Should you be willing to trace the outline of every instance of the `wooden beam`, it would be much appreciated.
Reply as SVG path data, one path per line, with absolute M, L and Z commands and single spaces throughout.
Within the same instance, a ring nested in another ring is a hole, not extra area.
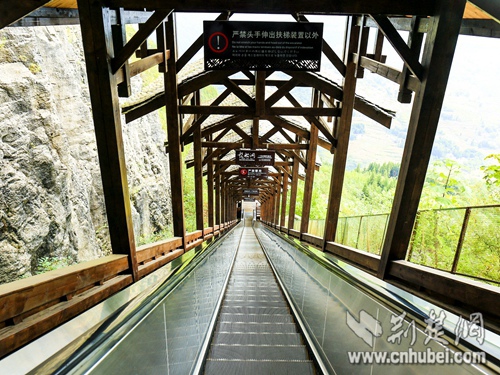
M 181 138 L 181 141 L 184 145 L 188 138 L 193 132 L 196 128 L 201 126 L 205 120 L 206 121 L 209 117 L 210 115 L 206 114 L 208 115 L 203 115 L 198 117 L 193 123 L 184 133 Z M 210 105 L 213 106 L 217 106 L 220 104 L 230 95 L 231 91 L 227 89 L 217 97 Z
M 270 108 L 266 108 L 266 114 L 270 116 L 324 116 L 339 117 L 341 114 L 341 109 L 337 108 L 325 108 L 303 107 L 298 108 L 294 107 L 272 107 Z
M 382 278 L 386 276 L 388 266 L 391 261 L 405 259 L 415 219 L 436 132 L 459 31 L 466 0 L 439 0 L 438 5 L 438 15 L 430 20 L 432 25 L 427 35 L 425 44 L 423 57 L 424 75 L 420 89 L 416 94 L 413 106 L 394 200 L 388 224 L 378 272 L 378 276 Z
M 219 71 L 215 70 L 213 71 L 206 71 L 186 80 L 179 84 L 179 97 L 182 97 L 212 84 L 219 83 L 224 79 L 237 72 L 235 71 Z
M 214 115 L 241 115 L 252 116 L 254 113 L 254 109 L 244 106 L 201 106 L 183 105 L 178 107 L 181 114 L 191 114 Z
M 115 57 L 111 61 L 111 69 L 113 74 L 117 72 L 144 42 L 158 27 L 173 10 L 160 9 L 162 10 L 156 10 L 144 25 L 143 27 L 139 29 Z
M 265 102 L 265 106 L 269 108 L 270 107 L 271 107 L 276 103 L 288 93 L 295 87 L 298 85 L 299 81 L 295 78 L 292 77 L 291 79 L 279 87 L 278 90 L 273 93 Z
M 420 53 L 423 40 L 423 34 L 418 32 L 419 25 L 420 21 L 419 17 L 414 16 L 412 19 L 411 30 L 408 39 L 408 45 L 410 48 L 411 53 L 415 56 L 420 56 Z M 412 97 L 412 90 L 407 87 L 411 76 L 407 65 L 405 65 L 402 70 L 402 78 L 400 83 L 400 87 L 398 95 L 398 101 L 402 103 L 411 103 Z
M 160 64 L 160 63 L 164 63 L 164 57 L 163 53 L 159 52 L 134 62 L 129 65 L 130 77 L 133 77 L 151 68 Z M 119 70 L 116 75 L 116 79 L 118 84 L 124 81 L 123 77 L 122 70 Z M 170 55 L 170 51 L 167 51 L 167 59 Z
M 417 55 L 409 48 L 395 28 L 386 16 L 372 14 L 371 17 L 377 24 L 379 28 L 398 54 L 403 60 L 412 73 L 421 81 L 423 77 L 423 69 L 418 59 L 419 56 Z
M 202 129 L 202 137 L 206 137 L 208 134 L 212 134 L 221 130 L 230 128 L 231 126 L 247 119 L 248 119 L 248 117 L 239 115 L 235 116 L 232 116 L 210 125 Z
M 337 228 L 344 179 L 346 166 L 349 141 L 355 97 L 356 79 L 355 75 L 357 67 L 353 59 L 353 53 L 357 51 L 357 47 L 359 34 L 359 26 L 356 26 L 354 17 L 350 17 L 347 24 L 345 41 L 347 44 L 344 52 L 344 56 L 346 63 L 346 75 L 344 79 L 343 91 L 342 112 L 339 122 L 337 147 L 335 153 L 330 185 L 329 199 L 325 224 L 325 232 L 324 236 L 325 242 L 334 241 Z
M 360 62 L 356 54 L 355 58 L 358 63 L 364 68 L 372 72 L 390 80 L 395 83 L 400 84 L 403 78 L 403 73 L 400 71 L 387 65 L 373 59 L 363 56 L 361 58 Z M 409 75 L 407 83 L 407 88 L 413 91 L 417 90 L 420 84 L 420 83 L 416 77 L 412 75 Z
M 30 13 L 43 6 L 49 0 L 27 0 L 18 2 L 14 5 L 11 3 L 3 2 L 0 7 L 0 29 L 1 29 L 17 21 Z
M 166 66 L 167 70 L 164 74 L 165 91 L 170 95 L 164 95 L 167 124 L 167 133 L 169 148 L 169 160 L 171 189 L 172 203 L 172 216 L 174 236 L 183 238 L 183 247 L 186 248 L 185 237 L 186 233 L 183 196 L 183 183 L 182 158 L 180 138 L 181 128 L 181 121 L 178 106 L 178 95 L 177 74 L 175 61 L 177 52 L 176 47 L 175 22 L 175 18 L 174 14 L 169 14 L 168 18 L 168 22 L 161 24 L 157 31 L 158 43 L 158 48 L 165 52 L 170 49 L 171 58 L 166 61 Z
M 226 78 L 222 80 L 222 82 L 228 89 L 232 91 L 234 95 L 235 95 L 242 101 L 250 108 L 255 108 L 255 100 L 252 98 L 242 89 L 228 78 Z
M 126 36 L 125 23 L 122 22 L 124 12 L 123 8 L 120 8 L 116 11 L 117 15 L 117 19 L 118 23 L 111 26 L 112 30 L 113 43 L 114 53 L 115 55 L 119 54 L 121 50 L 124 46 L 126 42 Z M 131 84 L 130 80 L 131 76 L 130 71 L 130 67 L 127 60 L 119 70 L 121 78 L 120 82 L 117 79 L 118 89 L 118 95 L 121 97 L 130 97 L 131 93 Z
M 111 28 L 109 21 L 109 10 L 89 0 L 81 0 L 78 5 L 81 19 L 83 44 L 84 50 L 97 146 L 111 243 L 113 253 L 128 255 L 129 268 L 134 280 L 138 281 L 138 268 L 127 177 L 126 165 L 124 153 L 119 102 L 115 77 L 110 73 L 109 56 L 113 55 Z
M 78 25 L 80 22 L 78 9 L 65 9 L 57 8 L 41 7 L 31 12 L 15 22 L 7 26 L 12 27 L 21 27 L 44 26 L 67 25 Z M 28 2 L 23 2 L 21 3 L 25 4 Z M 0 23 L 1 22 L 1 15 L 0 18 Z
M 369 2 L 346 0 L 312 2 L 308 0 L 283 0 L 277 3 L 264 0 L 256 0 L 250 3 L 243 1 L 232 3 L 230 7 L 232 12 L 239 13 L 269 13 L 278 14 L 282 13 L 293 14 L 306 11 L 311 13 L 332 14 L 382 14 L 405 15 L 409 14 L 426 15 L 433 14 L 435 7 L 435 2 L 430 0 L 408 0 L 400 2 L 388 1 Z M 202 0 L 192 0 L 188 2 L 182 0 L 178 0 L 168 2 L 168 7 L 172 7 L 178 12 L 221 12 L 228 9 L 228 3 L 224 0 L 213 0 L 209 2 Z M 163 0 L 144 0 L 139 4 L 133 0 L 108 0 L 107 4 L 112 8 L 121 6 L 128 9 L 160 9 L 167 6 Z

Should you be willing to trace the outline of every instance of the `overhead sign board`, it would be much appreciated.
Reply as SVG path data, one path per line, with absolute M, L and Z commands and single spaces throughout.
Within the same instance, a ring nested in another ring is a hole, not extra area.
M 239 171 L 239 175 L 244 178 L 263 178 L 268 176 L 268 168 L 256 167 L 249 167 L 247 168 L 240 168 Z
M 287 22 L 224 21 L 204 21 L 204 46 L 205 70 L 240 70 L 244 69 L 255 70 L 286 70 L 319 71 L 322 48 L 323 23 Z
M 273 166 L 275 159 L 275 152 L 266 150 L 244 150 L 240 149 L 236 151 L 236 163 L 243 166 Z
M 259 189 L 244 189 L 243 191 L 243 195 L 259 195 Z

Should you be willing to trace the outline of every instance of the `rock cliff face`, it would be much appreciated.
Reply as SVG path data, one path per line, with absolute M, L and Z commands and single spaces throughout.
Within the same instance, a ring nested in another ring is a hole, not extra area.
M 56 257 L 68 259 L 69 263 L 93 259 L 110 252 L 109 237 L 90 104 L 80 31 L 78 26 L 58 27 L 8 28 L 0 30 L 0 284 L 34 274 L 41 257 Z M 162 146 L 165 138 L 157 114 L 152 114 L 123 127 L 129 183 L 136 239 L 167 228 L 170 223 L 170 189 L 168 179 L 168 161 Z

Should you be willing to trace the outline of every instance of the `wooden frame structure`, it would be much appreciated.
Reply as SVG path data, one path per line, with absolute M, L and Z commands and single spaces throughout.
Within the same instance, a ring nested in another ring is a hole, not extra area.
M 405 259 L 429 160 L 458 34 L 500 36 L 500 10 L 484 0 L 474 2 L 490 15 L 486 26 L 475 20 L 463 20 L 466 0 L 422 0 L 392 1 L 345 0 L 313 2 L 302 0 L 235 2 L 228 11 L 226 1 L 105 0 L 101 1 L 79 0 L 77 11 L 73 0 L 50 1 L 44 9 L 45 1 L 30 0 L 9 9 L 0 16 L 0 26 L 57 23 L 73 24 L 77 18 L 81 25 L 97 143 L 113 253 L 111 257 L 71 269 L 61 275 L 52 274 L 0 288 L 0 306 L 11 306 L 2 310 L 0 337 L 0 354 L 5 355 L 183 253 L 233 226 L 237 219 L 236 203 L 242 199 L 242 190 L 248 188 L 258 188 L 262 222 L 329 252 L 415 293 L 428 292 L 456 311 L 474 311 L 478 308 L 488 316 L 490 328 L 498 330 L 497 289 L 410 264 Z M 344 51 L 340 55 L 324 42 L 323 53 L 343 77 L 340 85 L 314 72 L 285 72 L 287 79 L 273 77 L 271 72 L 202 71 L 180 81 L 179 76 L 202 46 L 201 35 L 181 57 L 176 53 L 175 12 L 220 12 L 218 19 L 228 19 L 234 13 L 260 13 L 291 14 L 299 22 L 307 22 L 307 14 L 339 14 L 347 17 Z M 409 103 L 413 95 L 412 114 L 393 206 L 381 257 L 344 247 L 335 242 L 353 111 L 357 111 L 390 128 L 392 113 L 356 94 L 356 84 L 366 69 L 400 85 L 399 102 Z M 140 248 L 135 246 L 122 138 L 122 119 L 118 96 L 131 96 L 130 78 L 155 66 L 163 75 L 164 90 L 123 110 L 127 123 L 165 106 L 168 126 L 167 150 L 169 157 L 173 201 L 174 238 Z M 316 162 L 317 146 L 335 154 L 324 238 L 307 233 L 315 171 L 320 167 Z M 238 178 L 232 153 L 237 148 L 276 150 L 277 162 L 267 179 L 245 180 Z M 197 219 L 195 232 L 187 234 L 184 218 L 182 148 L 193 143 L 193 159 L 185 161 L 188 167 L 194 167 Z M 382 51 L 383 42 L 391 44 L 404 62 L 401 71 L 387 66 Z M 304 180 L 303 218 L 300 230 L 293 228 L 299 179 Z M 291 91 L 297 87 L 309 87 L 313 93 L 310 107 L 302 106 Z M 225 89 L 209 104 L 201 102 L 201 90 L 210 85 L 219 85 Z M 81 277 L 90 273 L 86 283 L 75 283 L 48 298 L 44 293 L 55 286 Z M 204 175 L 207 179 L 208 228 L 204 228 L 203 213 Z M 129 41 L 124 39 L 124 26 L 129 23 L 140 23 L 139 29 Z M 368 34 L 372 28 L 378 33 L 373 54 L 367 51 Z M 156 31 L 157 49 L 148 49 L 147 40 Z M 410 30 L 410 39 L 407 44 L 397 30 Z M 40 321 L 24 319 L 36 313 Z M 141 59 L 129 64 L 133 54 Z

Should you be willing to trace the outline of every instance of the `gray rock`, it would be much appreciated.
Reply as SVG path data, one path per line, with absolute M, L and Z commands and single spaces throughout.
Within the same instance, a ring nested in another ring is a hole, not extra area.
M 67 258 L 69 263 L 93 259 L 111 252 L 94 130 L 79 26 L 60 26 L 56 27 L 6 28 L 0 32 L 0 284 L 35 273 L 39 260 L 44 256 Z M 157 114 L 152 114 L 122 127 L 136 240 L 144 239 L 171 226 L 170 189 L 168 170 L 168 159 L 163 150 L 164 134 Z M 136 80 L 135 86 L 140 86 L 141 82 Z

